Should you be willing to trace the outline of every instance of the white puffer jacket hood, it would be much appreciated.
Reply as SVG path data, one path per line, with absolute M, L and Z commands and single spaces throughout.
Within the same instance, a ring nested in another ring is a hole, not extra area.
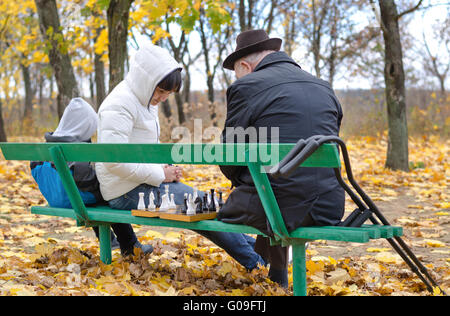
M 131 63 L 129 72 L 123 81 L 114 88 L 101 105 L 98 112 L 99 117 L 98 138 L 98 143 L 158 143 L 160 131 L 158 115 L 158 107 L 150 105 L 150 101 L 159 82 L 174 70 L 181 68 L 179 64 L 173 59 L 168 51 L 155 45 L 148 44 L 142 46 L 135 55 Z M 147 184 L 155 186 L 159 186 L 165 178 L 163 166 L 159 164 L 146 164 L 96 163 L 96 171 L 100 184 L 101 192 L 105 200 L 109 201 L 125 194 L 141 184 Z

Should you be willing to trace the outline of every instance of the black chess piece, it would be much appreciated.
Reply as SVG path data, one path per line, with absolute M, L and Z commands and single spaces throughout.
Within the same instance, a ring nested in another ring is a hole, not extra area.
M 185 196 L 183 204 L 181 207 L 181 212 L 182 214 L 186 214 L 187 212 L 187 207 L 188 209 L 187 203 L 187 199 Z
M 202 210 L 203 213 L 207 213 L 209 211 L 208 206 L 207 198 L 207 194 L 206 193 L 203 197 Z
M 161 192 L 160 194 L 159 188 L 156 192 L 155 205 L 156 208 L 160 208 L 162 201 L 161 196 Z
M 219 191 L 219 198 L 218 202 L 219 210 L 221 209 L 224 203 L 222 196 L 222 193 L 223 192 Z
M 198 196 L 194 202 L 195 202 L 196 206 L 196 213 L 203 213 L 202 199 Z
M 209 212 L 216 212 L 215 198 L 214 189 L 211 189 L 211 198 L 210 203 L 208 207 Z

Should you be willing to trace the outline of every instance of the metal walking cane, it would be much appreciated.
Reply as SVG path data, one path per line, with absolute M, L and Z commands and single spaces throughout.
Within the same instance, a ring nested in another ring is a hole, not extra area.
M 300 140 L 282 161 L 270 170 L 270 174 L 275 177 L 283 176 L 284 177 L 288 176 L 297 168 L 318 148 L 323 144 L 329 142 L 334 142 L 338 144 L 341 149 L 346 169 L 347 177 L 350 183 L 359 195 L 359 196 L 347 185 L 343 179 L 339 168 L 334 168 L 335 174 L 339 183 L 349 195 L 358 207 L 342 224 L 344 226 L 359 227 L 368 219 L 375 225 L 390 225 L 379 209 L 370 198 L 355 181 L 351 168 L 348 152 L 345 144 L 343 140 L 336 136 L 329 136 L 317 135 L 311 137 L 306 140 Z M 419 260 L 401 237 L 397 236 L 393 238 L 386 238 L 393 248 L 401 257 L 410 268 L 420 279 L 426 286 L 428 291 L 434 294 L 433 286 L 438 288 L 443 295 L 447 295 L 439 286 L 429 273 L 425 266 Z

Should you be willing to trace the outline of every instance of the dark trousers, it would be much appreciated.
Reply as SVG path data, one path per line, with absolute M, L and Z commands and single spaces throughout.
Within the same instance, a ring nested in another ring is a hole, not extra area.
M 270 246 L 270 239 L 259 235 L 256 240 L 255 246 L 254 248 L 256 253 L 257 253 L 263 258 L 266 263 L 270 263 L 270 269 L 273 269 L 277 271 L 282 271 L 287 270 L 288 264 L 288 247 L 276 246 Z M 301 225 L 303 227 L 312 226 L 316 225 L 309 213 L 305 218 Z
M 111 231 L 111 240 L 113 240 L 114 236 L 113 234 L 115 234 L 119 243 L 121 251 L 126 251 L 132 248 L 137 241 L 137 238 L 131 225 L 129 224 L 123 224 L 119 223 L 117 224 L 112 224 L 111 227 L 113 231 L 112 233 Z M 98 239 L 99 237 L 99 231 L 98 227 L 93 227 L 94 230 L 97 237 Z

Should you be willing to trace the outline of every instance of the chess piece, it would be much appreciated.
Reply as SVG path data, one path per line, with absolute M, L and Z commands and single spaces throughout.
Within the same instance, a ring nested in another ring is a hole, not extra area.
M 193 197 L 194 202 L 197 198 L 198 196 L 198 189 L 196 188 L 192 189 L 194 190 Z
M 181 208 L 181 212 L 182 214 L 186 214 L 187 212 L 187 207 L 188 209 L 187 203 L 187 199 L 185 196 L 182 207 Z
M 155 199 L 153 191 L 151 191 L 149 195 L 149 201 L 148 210 L 151 211 L 155 211 L 156 209 L 156 207 L 154 201 Z
M 169 197 L 169 185 L 165 185 L 165 195 L 166 193 Z
M 137 207 L 138 210 L 146 210 L 144 199 L 144 192 L 140 192 L 139 195 L 139 199 Z
M 202 208 L 202 212 L 205 213 L 207 213 L 209 211 L 208 208 L 208 198 L 206 193 L 203 198 Z
M 187 210 L 186 214 L 189 215 L 195 215 L 196 213 L 195 204 L 192 198 L 192 196 L 193 195 L 189 194 L 189 197 L 187 201 Z
M 169 207 L 171 210 L 176 210 L 176 205 L 174 199 L 174 194 L 172 194 L 174 193 L 170 194 L 170 198 Z
M 160 208 L 161 204 L 161 194 L 159 190 L 159 188 L 156 192 L 155 208 L 157 209 Z
M 161 205 L 159 211 L 162 212 L 168 211 L 170 206 L 170 198 L 168 194 L 167 193 L 163 195 L 162 196 L 161 201 Z
M 219 210 L 221 209 L 224 203 L 222 196 L 222 191 L 219 191 L 219 197 L 218 204 Z
M 202 200 L 198 195 L 197 197 L 194 202 L 195 202 L 196 206 L 196 213 L 203 213 L 203 205 Z
M 214 189 L 211 189 L 211 193 L 210 202 L 208 206 L 209 213 L 210 212 L 216 212 L 216 203 L 215 198 Z

